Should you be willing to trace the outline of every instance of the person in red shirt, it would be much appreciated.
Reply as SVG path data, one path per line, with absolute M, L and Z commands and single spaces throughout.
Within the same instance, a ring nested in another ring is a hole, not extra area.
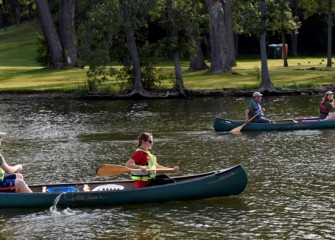
M 322 120 L 335 120 L 335 112 L 332 112 L 335 110 L 334 99 L 334 93 L 331 91 L 327 91 L 325 95 L 320 104 L 319 109 L 319 119 Z
M 131 176 L 134 181 L 135 188 L 141 188 L 149 186 L 171 183 L 175 181 L 166 174 L 156 175 L 155 171 L 148 171 L 148 169 L 157 169 L 171 171 L 171 169 L 158 164 L 156 158 L 150 151 L 153 145 L 153 134 L 145 132 L 139 135 L 138 140 L 138 147 L 135 152 L 126 163 L 125 166 L 132 169 L 141 169 L 141 171 L 133 171 Z M 174 166 L 171 172 L 178 172 L 180 167 Z

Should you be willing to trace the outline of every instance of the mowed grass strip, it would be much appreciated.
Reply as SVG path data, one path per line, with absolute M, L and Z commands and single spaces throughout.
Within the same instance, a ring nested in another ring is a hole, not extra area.
M 14 67 L 10 69 L 7 67 L 4 74 L 0 74 L 0 90 L 5 91 L 63 91 L 76 90 L 80 88 L 86 84 L 86 71 L 88 70 L 82 69 L 54 70 L 50 70 L 41 68 L 18 68 Z M 0 67 L 0 71 L 3 72 L 3 71 Z

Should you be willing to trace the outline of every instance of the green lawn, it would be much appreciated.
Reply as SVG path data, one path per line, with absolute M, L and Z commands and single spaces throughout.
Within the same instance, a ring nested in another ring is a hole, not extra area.
M 83 88 L 86 83 L 86 69 L 54 70 L 47 70 L 40 66 L 35 60 L 36 32 L 41 32 L 37 22 L 31 21 L 18 26 L 12 26 L 6 29 L 0 29 L 0 91 L 54 91 L 77 90 Z M 326 68 L 326 58 L 318 57 L 310 57 L 288 58 L 289 67 L 283 68 L 283 59 L 269 59 L 268 63 L 271 80 L 274 85 L 278 87 L 294 88 L 306 86 L 309 87 L 316 87 L 322 85 L 335 83 L 335 72 L 334 68 Z M 188 60 L 182 62 L 184 85 L 189 88 L 198 89 L 221 89 L 228 88 L 251 89 L 257 89 L 260 83 L 261 65 L 259 56 L 241 56 L 237 58 L 237 65 L 231 72 L 220 74 L 211 74 L 207 70 L 196 72 L 188 72 Z M 174 77 L 174 72 L 173 63 L 168 60 L 163 60 L 160 64 L 162 72 L 166 78 L 162 83 L 162 88 L 171 88 Z M 116 90 L 118 85 L 113 80 L 109 85 Z

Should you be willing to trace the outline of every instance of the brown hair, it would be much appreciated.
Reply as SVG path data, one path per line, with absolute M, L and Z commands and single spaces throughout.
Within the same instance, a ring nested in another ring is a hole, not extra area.
M 331 102 L 333 102 L 333 100 L 328 100 L 328 98 L 326 98 L 330 95 L 333 95 L 333 92 L 329 91 L 327 92 L 326 93 L 323 99 L 326 101 Z
M 142 143 L 142 141 L 147 141 L 149 138 L 150 137 L 154 136 L 152 134 L 147 132 L 145 132 L 141 133 L 138 137 L 138 147 L 140 147 Z

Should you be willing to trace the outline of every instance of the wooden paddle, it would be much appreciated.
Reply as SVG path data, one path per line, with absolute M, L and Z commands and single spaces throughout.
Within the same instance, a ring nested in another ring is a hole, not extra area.
M 136 172 L 140 172 L 143 170 L 139 169 L 133 169 L 120 165 L 108 164 L 104 164 L 97 168 L 96 174 L 100 176 L 113 176 L 128 173 L 135 171 Z M 167 172 L 172 171 L 175 169 L 171 168 L 166 168 L 162 169 L 148 169 L 148 171 L 156 171 Z
M 235 128 L 230 131 L 230 133 L 235 134 L 240 134 L 241 130 L 248 122 L 246 122 L 240 126 Z M 252 117 L 249 121 L 249 122 L 253 120 L 256 116 L 258 116 L 261 112 L 257 114 Z

